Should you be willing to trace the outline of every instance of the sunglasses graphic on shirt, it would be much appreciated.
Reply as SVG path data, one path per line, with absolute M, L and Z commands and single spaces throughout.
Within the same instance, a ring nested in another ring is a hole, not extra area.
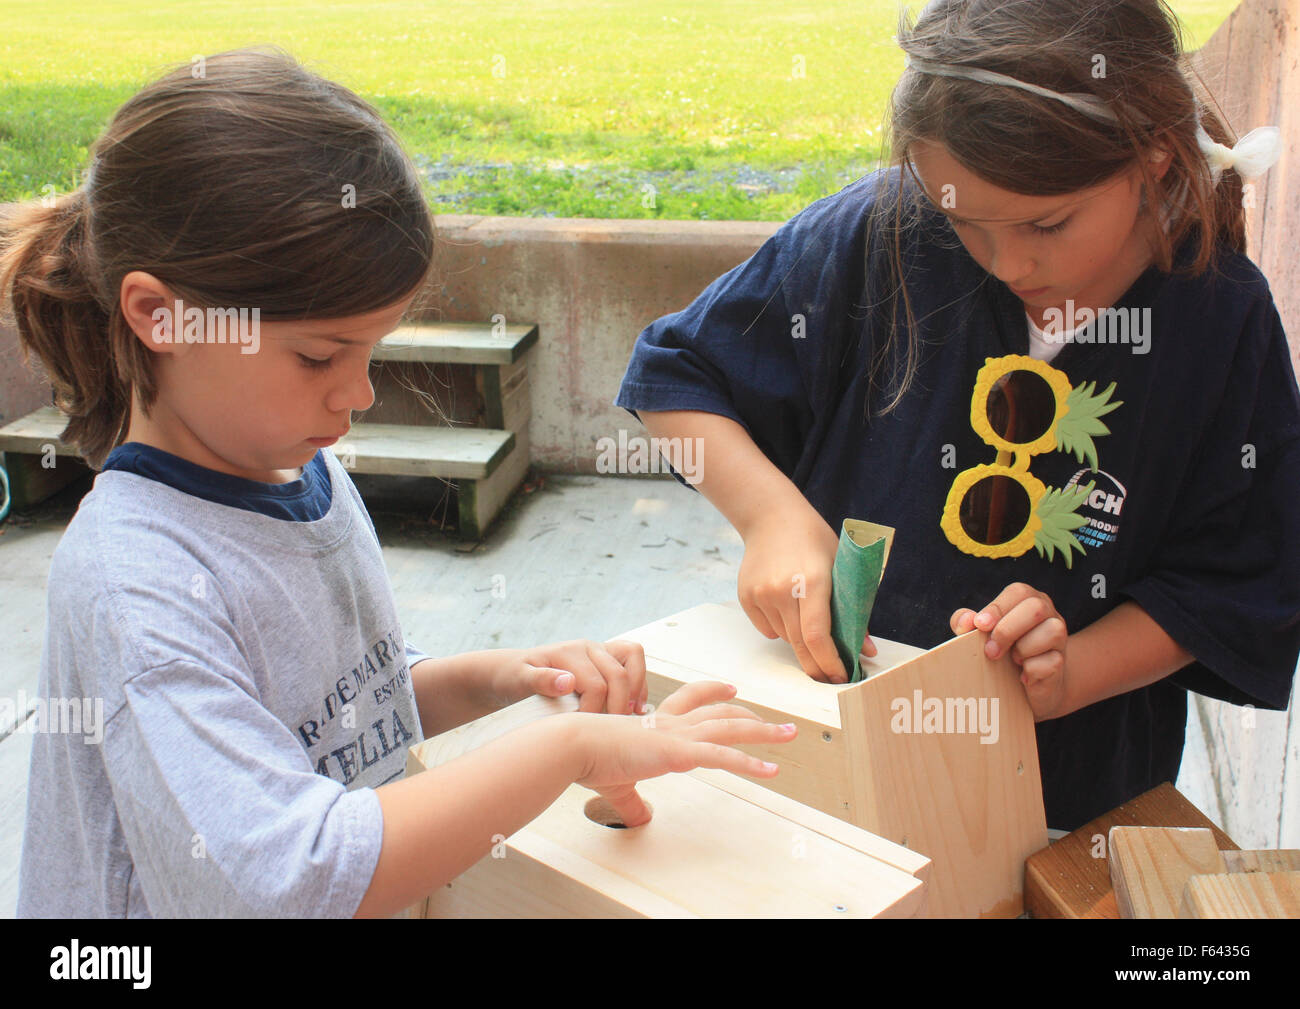
M 1032 456 L 1056 450 L 1072 452 L 1096 473 L 1098 466 L 1094 437 L 1111 433 L 1099 418 L 1123 404 L 1109 401 L 1116 383 L 1095 395 L 1095 382 L 1071 387 L 1067 374 L 1038 359 L 1023 355 L 988 358 L 976 376 L 971 405 L 971 425 L 985 443 L 999 450 L 995 463 L 972 467 L 957 474 L 948 495 L 940 525 L 950 542 L 967 554 L 992 558 L 1021 556 L 1033 547 L 1050 562 L 1059 550 L 1069 569 L 1073 551 L 1086 552 L 1072 531 L 1088 522 L 1077 513 L 1096 483 L 1059 489 L 1049 488 L 1028 471 Z

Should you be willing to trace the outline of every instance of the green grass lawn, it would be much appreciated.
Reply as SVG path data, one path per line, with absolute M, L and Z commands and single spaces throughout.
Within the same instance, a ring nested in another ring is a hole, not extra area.
M 557 0 L 340 3 L 327 5 L 291 0 L 256 5 L 234 2 L 165 3 L 3 0 L 0 4 L 0 201 L 37 197 L 48 184 L 62 192 L 76 186 L 90 144 L 120 104 L 169 65 L 232 48 L 266 42 L 280 44 L 313 70 L 350 87 L 380 108 L 430 177 L 429 194 L 438 211 L 524 215 L 781 220 L 873 167 L 886 96 L 902 70 L 902 54 L 892 42 L 899 4 L 882 0 L 638 0 Z M 1236 5 L 1236 0 L 1172 0 L 1194 47 L 1203 43 Z

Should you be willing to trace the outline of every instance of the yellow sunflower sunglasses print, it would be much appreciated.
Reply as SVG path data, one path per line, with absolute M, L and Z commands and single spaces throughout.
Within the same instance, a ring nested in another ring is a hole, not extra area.
M 1050 562 L 1059 550 L 1068 568 L 1072 565 L 1072 550 L 1085 551 L 1072 531 L 1087 523 L 1077 512 L 1096 483 L 1060 489 L 1049 488 L 1028 471 L 1032 456 L 1056 450 L 1071 452 L 1095 472 L 1099 468 L 1093 438 L 1110 432 L 1100 418 L 1123 403 L 1109 400 L 1116 383 L 1095 394 L 1095 381 L 1072 388 L 1065 373 L 1038 359 L 1023 355 L 1009 355 L 987 360 L 976 376 L 971 408 L 971 425 L 985 443 L 999 450 L 995 462 L 966 469 L 957 475 L 948 494 L 940 524 L 949 541 L 965 553 L 990 558 L 1020 556 L 1033 547 Z

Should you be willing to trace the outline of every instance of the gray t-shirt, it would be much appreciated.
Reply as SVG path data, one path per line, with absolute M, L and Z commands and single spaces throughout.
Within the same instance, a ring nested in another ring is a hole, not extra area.
M 373 878 L 384 829 L 375 787 L 403 776 L 407 748 L 423 738 L 408 666 L 423 655 L 404 643 L 378 540 L 360 496 L 337 458 L 325 451 L 333 492 L 329 511 L 318 521 L 294 522 L 204 500 L 137 474 L 110 470 L 99 474 L 54 553 L 49 579 L 48 620 L 37 712 L 47 714 L 33 739 L 17 911 L 18 917 L 351 917 Z M 77 732 L 66 731 L 72 707 L 86 715 Z

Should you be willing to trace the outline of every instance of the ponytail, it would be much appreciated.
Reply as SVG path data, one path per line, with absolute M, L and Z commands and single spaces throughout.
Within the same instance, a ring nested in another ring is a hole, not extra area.
M 0 315 L 17 329 L 26 363 L 33 352 L 40 360 L 53 387 L 55 404 L 70 418 L 61 437 L 97 468 L 124 434 L 130 417 L 132 364 L 144 365 L 143 357 L 130 355 L 135 340 L 115 306 L 106 311 L 96 284 L 92 251 L 86 231 L 87 199 L 83 188 L 46 205 L 36 200 L 13 208 L 4 222 L 0 242 Z M 133 360 L 122 361 L 121 349 Z

